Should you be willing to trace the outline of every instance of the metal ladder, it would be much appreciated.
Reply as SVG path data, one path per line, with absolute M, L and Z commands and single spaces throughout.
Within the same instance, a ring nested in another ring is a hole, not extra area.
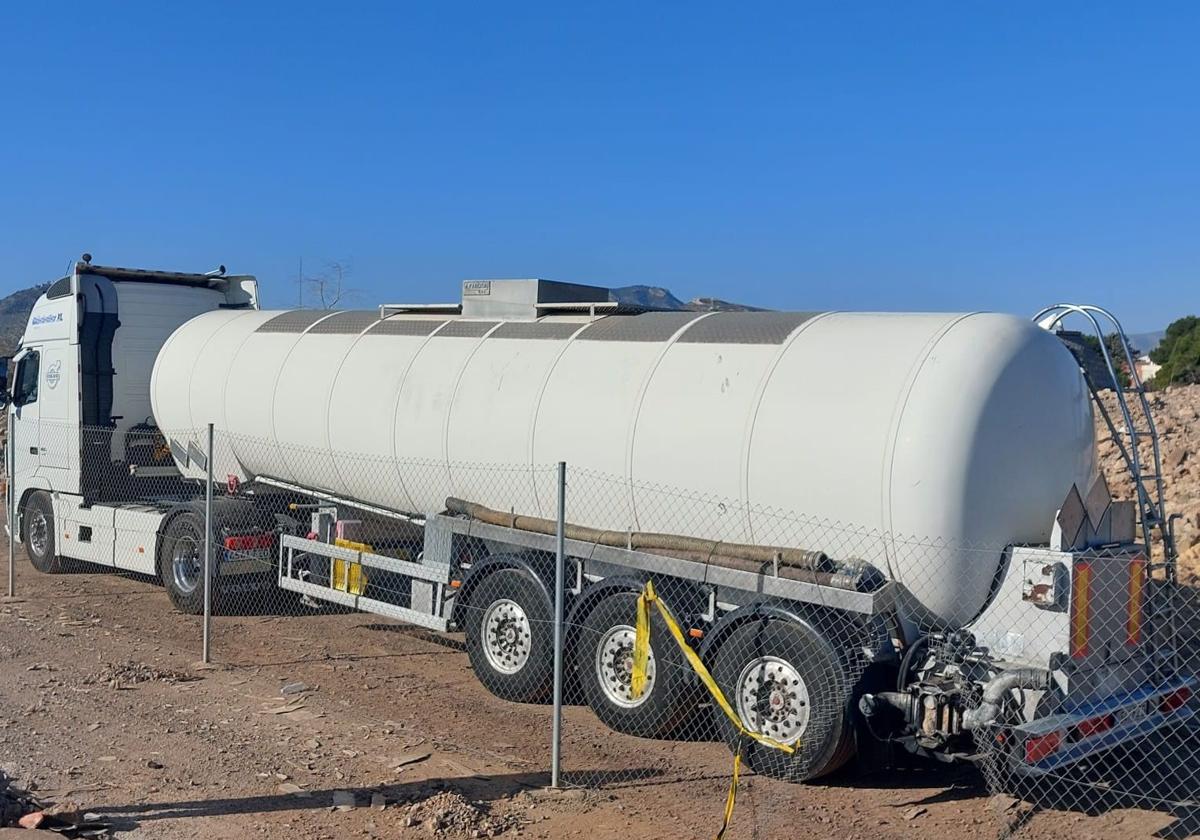
M 1090 324 L 1099 345 L 1107 381 L 1098 383 L 1085 360 L 1076 355 L 1092 398 L 1110 433 L 1134 482 L 1137 495 L 1139 518 L 1146 550 L 1153 562 L 1153 535 L 1157 531 L 1161 541 L 1163 555 L 1161 563 L 1151 563 L 1151 568 L 1162 568 L 1168 580 L 1175 582 L 1177 557 L 1174 539 L 1174 518 L 1166 514 L 1159 440 L 1144 387 L 1138 374 L 1125 332 L 1116 317 L 1103 308 L 1090 305 L 1056 304 L 1040 311 L 1033 319 L 1039 326 L 1055 333 L 1068 315 L 1080 315 Z M 1129 386 L 1123 384 L 1105 341 L 1104 321 L 1111 325 L 1110 333 L 1119 335 L 1129 377 Z M 1123 426 L 1118 425 L 1100 397 L 1100 391 L 1107 389 L 1115 392 Z M 1143 439 L 1150 441 L 1153 464 L 1143 465 L 1140 448 Z M 1136 412 L 1130 406 L 1130 395 L 1135 397 Z

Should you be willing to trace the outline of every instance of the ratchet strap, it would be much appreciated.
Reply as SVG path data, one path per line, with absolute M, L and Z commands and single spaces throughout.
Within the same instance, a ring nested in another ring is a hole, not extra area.
M 747 729 L 698 655 L 687 642 L 681 629 L 669 608 L 657 596 L 652 581 L 647 581 L 637 601 L 631 692 L 633 699 L 640 698 L 646 689 L 648 660 L 650 649 L 650 606 L 656 607 L 684 656 L 717 705 L 732 723 L 740 734 L 770 748 L 793 754 L 797 745 L 783 743 Z M 742 758 L 740 745 L 735 754 L 731 781 L 725 808 L 722 826 L 715 839 L 722 840 L 729 826 L 733 814 Z

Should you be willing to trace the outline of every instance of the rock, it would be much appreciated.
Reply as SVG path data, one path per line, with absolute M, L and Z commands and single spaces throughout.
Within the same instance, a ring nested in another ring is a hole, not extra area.
M 913 820 L 927 813 L 927 808 L 923 807 L 916 807 L 906 811 L 903 815 L 903 819 L 907 821 Z
M 297 682 L 284 685 L 280 690 L 280 694 L 284 696 L 299 694 L 308 691 L 309 687 L 304 682 Z
M 376 792 L 371 795 L 370 804 L 371 809 L 380 810 L 385 809 L 387 804 L 386 798 L 383 793 Z
M 309 791 L 304 790 L 301 786 L 290 782 L 286 782 L 278 785 L 276 789 L 279 794 L 290 795 L 300 797 L 307 797 L 311 795 Z
M 30 813 L 19 817 L 18 824 L 25 829 L 35 829 L 39 827 L 45 819 L 46 815 L 41 811 Z
M 354 794 L 349 791 L 339 790 L 332 793 L 332 800 L 334 808 L 339 811 L 346 811 L 353 810 L 358 804 Z

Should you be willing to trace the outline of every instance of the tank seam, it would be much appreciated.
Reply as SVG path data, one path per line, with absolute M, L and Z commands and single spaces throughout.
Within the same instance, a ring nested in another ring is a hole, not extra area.
M 476 344 L 472 347 L 459 368 L 449 395 L 442 433 L 442 459 L 445 467 L 449 488 L 456 488 L 450 455 L 449 442 L 449 433 L 457 395 L 467 368 L 484 343 L 506 321 L 499 321 L 477 339 Z
M 901 396 L 894 407 L 889 427 L 881 483 L 881 517 L 883 525 L 884 555 L 889 578 L 903 584 L 897 574 L 893 560 L 896 555 L 896 547 L 891 504 L 895 457 L 900 428 L 912 391 L 926 363 L 942 339 L 955 327 L 964 321 L 981 313 L 972 312 L 956 316 L 933 333 L 918 359 L 911 368 Z M 931 535 L 906 535 L 912 538 L 921 539 Z
M 764 372 L 756 390 L 746 421 L 746 426 L 739 467 L 739 487 L 745 508 L 747 533 L 752 544 L 755 540 L 750 495 L 749 475 L 751 455 L 754 433 L 760 408 L 771 379 L 786 353 L 800 336 L 813 324 L 834 315 L 840 314 L 840 311 L 830 311 L 817 314 L 797 326 L 781 345 L 776 355 Z
M 396 446 L 397 440 L 397 418 L 399 414 L 399 407 L 404 394 L 404 388 L 410 373 L 417 359 L 435 336 L 452 321 L 448 319 L 444 321 L 425 336 L 409 360 L 398 381 L 397 394 L 392 406 L 391 421 L 388 436 L 393 461 L 393 465 L 401 491 L 408 500 L 408 506 L 413 509 L 416 505 L 404 479 L 404 471 L 401 466 L 401 460 Z
M 680 337 L 693 326 L 716 314 L 716 311 L 702 314 L 683 325 L 665 341 L 664 345 L 652 362 L 644 377 L 637 393 L 636 400 L 626 433 L 624 462 L 625 472 L 624 477 L 632 521 L 629 527 L 640 530 L 641 526 L 638 515 L 634 488 L 633 471 L 634 449 L 636 443 L 637 429 L 644 400 L 654 375 L 670 350 L 678 341 Z
M 537 466 L 534 462 L 534 457 L 536 450 L 536 437 L 540 413 L 545 393 L 548 388 L 549 382 L 562 358 L 583 331 L 597 321 L 592 320 L 581 324 L 572 334 L 562 341 L 559 350 L 549 366 L 539 388 L 535 402 L 527 441 L 528 445 L 527 455 L 530 467 L 530 475 L 536 511 L 539 515 L 546 515 L 541 506 L 541 498 L 538 492 L 535 470 Z
M 271 391 L 271 397 L 268 403 L 268 425 L 271 436 L 271 443 L 276 451 L 277 462 L 286 467 L 291 474 L 290 478 L 295 483 L 299 484 L 288 458 L 282 457 L 284 448 L 279 445 L 279 436 L 275 422 L 275 404 L 282 375 L 287 363 L 295 349 L 307 333 L 316 325 L 336 315 L 338 311 L 332 311 L 319 318 L 297 335 L 276 368 L 274 380 Z
M 341 373 L 350 355 L 357 346 L 362 337 L 380 321 L 378 320 L 363 329 L 353 337 L 332 375 L 329 394 L 325 411 L 324 434 L 327 451 L 333 452 L 331 429 L 332 411 L 334 403 L 333 397 L 333 390 L 340 378 Z M 338 457 L 331 458 L 334 473 L 338 481 L 343 488 L 349 488 L 349 484 L 340 470 Z

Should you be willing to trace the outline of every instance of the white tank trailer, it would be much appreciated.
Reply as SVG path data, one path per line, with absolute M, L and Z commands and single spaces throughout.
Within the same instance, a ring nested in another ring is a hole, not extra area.
M 1098 310 L 1057 306 L 1038 324 L 1006 315 L 649 311 L 613 303 L 607 289 L 541 281 L 468 281 L 455 304 L 381 307 L 378 311 L 260 311 L 254 278 L 96 266 L 86 256 L 36 302 L 13 365 L 8 452 L 13 523 L 35 569 L 55 573 L 77 560 L 157 576 L 177 610 L 203 612 L 206 569 L 218 609 L 234 591 L 274 591 L 381 615 L 436 631 L 462 630 L 473 671 L 488 691 L 509 701 L 543 702 L 571 679 L 600 720 L 617 732 L 674 738 L 708 701 L 676 643 L 652 629 L 645 693 L 632 693 L 635 603 L 646 582 L 654 581 L 741 723 L 717 713 L 713 725 L 754 770 L 797 782 L 829 773 L 875 737 L 939 759 L 990 760 L 1021 774 L 1046 774 L 1195 716 L 1198 681 L 1168 653 L 1173 580 L 1169 518 L 1132 457 L 1138 501 L 1113 502 L 1096 474 L 1092 407 L 1098 379 L 1057 328 L 1062 313 L 1089 318 Z M 1156 441 L 1144 393 L 1118 389 L 1121 418 L 1100 412 L 1114 438 L 1135 454 L 1143 428 Z M 567 532 L 560 555 L 555 535 L 556 462 L 568 464 Z M 553 605 L 559 592 L 564 606 L 563 670 L 555 673 Z M 1146 544 L 1153 529 L 1167 561 L 1150 563 L 1135 533 L 1135 512 Z M 746 739 L 743 730 L 765 733 L 796 748 L 790 754 Z M 1133 421 L 1124 394 L 1136 392 L 1145 411 Z M 214 456 L 206 457 L 208 424 L 217 432 Z
M 243 483 L 264 476 L 401 511 L 441 511 L 448 494 L 507 511 L 552 518 L 555 508 L 554 486 L 532 476 L 557 462 L 615 478 L 572 483 L 571 520 L 597 528 L 678 533 L 738 543 L 772 542 L 754 511 L 786 511 L 879 534 L 874 551 L 862 557 L 905 586 L 940 623 L 963 625 L 985 606 L 1006 544 L 1047 542 L 1057 507 L 1071 486 L 1090 487 L 1096 468 L 1091 402 L 1077 362 L 1059 340 L 1033 323 L 1010 315 L 811 312 L 650 312 L 612 315 L 544 314 L 537 308 L 473 312 L 468 294 L 462 314 L 422 314 L 418 311 L 212 311 L 186 322 L 165 343 L 154 366 L 151 391 L 155 418 L 163 430 L 202 429 L 209 423 L 231 436 L 217 457 L 216 476 L 236 475 Z M 528 482 L 494 482 L 479 463 L 530 468 Z M 662 505 L 660 487 L 699 491 L 709 502 Z M 441 471 L 412 468 L 414 462 L 436 462 Z

